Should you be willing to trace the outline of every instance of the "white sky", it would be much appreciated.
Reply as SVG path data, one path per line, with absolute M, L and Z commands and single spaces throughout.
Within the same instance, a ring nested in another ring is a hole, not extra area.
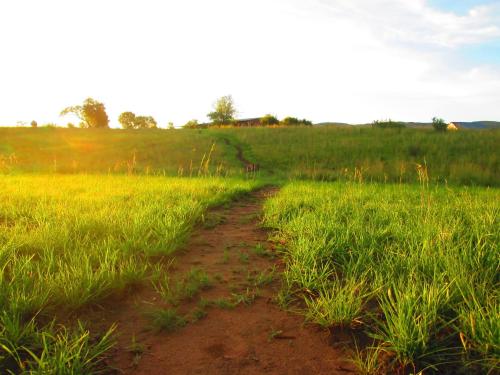
M 500 39 L 500 0 L 473 7 L 463 14 L 435 8 L 425 0 L 138 0 L 0 0 L 0 125 L 14 125 L 18 121 L 54 122 L 64 124 L 71 119 L 57 116 L 63 107 L 80 103 L 89 96 L 105 103 L 112 126 L 118 126 L 117 117 L 123 110 L 153 116 L 163 128 L 171 120 L 178 126 L 191 119 L 205 121 L 213 103 L 220 96 L 232 94 L 241 117 L 255 117 L 269 112 L 281 117 L 289 115 L 308 118 L 315 122 L 334 121 L 357 123 L 386 118 L 413 121 L 428 121 L 435 115 L 450 121 L 500 120 L 500 57 L 490 50 L 485 59 L 466 52 L 469 47 L 498 48 Z

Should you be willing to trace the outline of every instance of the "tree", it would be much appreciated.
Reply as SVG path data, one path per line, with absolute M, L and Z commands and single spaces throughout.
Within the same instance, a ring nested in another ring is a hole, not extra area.
M 224 96 L 218 99 L 214 105 L 214 111 L 209 113 L 208 116 L 214 125 L 228 125 L 233 121 L 237 111 L 236 111 L 232 97 L 229 94 L 228 96 Z
M 157 123 L 155 119 L 151 116 L 136 116 L 135 121 L 136 129 L 156 129 L 157 127 Z
M 118 120 L 124 129 L 150 129 L 157 128 L 157 123 L 155 119 L 151 116 L 137 116 L 132 112 L 124 112 L 119 116 Z
M 67 128 L 74 129 L 75 127 L 75 125 L 73 123 L 69 122 L 67 124 Z
M 436 131 L 445 132 L 447 129 L 447 123 L 441 118 L 434 117 L 432 120 L 432 125 Z
M 312 124 L 312 122 L 308 120 L 304 119 L 300 120 L 298 118 L 287 116 L 289 117 L 285 117 L 281 122 L 281 125 L 288 126 L 311 126 Z
M 175 128 L 174 123 L 172 122 L 168 122 L 167 127 L 167 129 L 172 130 L 176 129 Z
M 121 125 L 123 129 L 135 129 L 135 121 L 136 117 L 134 113 L 132 112 L 124 112 L 122 113 L 121 113 L 118 119 L 118 120 Z
M 260 124 L 263 126 L 268 126 L 277 125 L 279 124 L 279 120 L 274 116 L 270 114 L 267 114 L 260 119 Z
M 30 122 L 32 123 L 30 124 L 32 128 L 37 128 L 37 125 L 38 127 L 37 121 L 34 120 Z
M 84 99 L 83 105 L 71 106 L 66 108 L 61 111 L 60 115 L 63 116 L 72 113 L 76 115 L 81 121 L 81 127 L 90 128 L 109 128 L 109 119 L 107 114 L 105 108 L 104 104 L 98 101 L 91 98 Z
M 188 121 L 187 123 L 183 125 L 183 128 L 190 129 L 194 129 L 199 128 L 199 124 L 197 120 L 195 119 Z

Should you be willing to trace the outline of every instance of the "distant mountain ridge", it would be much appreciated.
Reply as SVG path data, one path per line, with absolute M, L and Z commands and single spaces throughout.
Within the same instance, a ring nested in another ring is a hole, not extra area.
M 460 128 L 471 129 L 500 129 L 500 121 L 477 121 L 467 122 L 455 121 L 451 121 Z M 314 125 L 321 126 L 366 126 L 371 124 L 352 124 L 337 122 L 321 122 Z M 432 127 L 432 123 L 420 122 L 401 122 L 408 127 L 413 128 L 427 128 Z

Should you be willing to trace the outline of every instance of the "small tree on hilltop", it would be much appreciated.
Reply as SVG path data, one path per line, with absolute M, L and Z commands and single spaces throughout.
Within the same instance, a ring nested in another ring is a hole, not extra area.
M 279 124 L 279 120 L 274 116 L 270 114 L 267 114 L 260 119 L 260 124 L 263 126 L 270 126 L 277 125 Z
M 118 120 L 124 129 L 157 129 L 157 123 L 155 119 L 151 116 L 137 116 L 132 112 L 124 112 L 119 116 Z
M 156 129 L 157 127 L 157 123 L 155 119 L 151 116 L 136 116 L 135 120 L 136 128 L 137 129 Z
M 175 128 L 174 123 L 172 122 L 168 122 L 167 127 L 167 129 L 172 130 L 176 129 Z
M 312 122 L 308 120 L 304 119 L 300 120 L 298 118 L 287 116 L 289 117 L 285 117 L 281 122 L 281 125 L 288 126 L 311 126 L 312 124 Z
M 217 100 L 214 106 L 214 111 L 209 113 L 208 116 L 214 125 L 227 125 L 231 124 L 234 120 L 237 111 L 236 111 L 232 97 L 230 95 L 224 96 Z
M 62 116 L 72 113 L 76 115 L 81 121 L 81 122 L 84 125 L 80 127 L 91 128 L 109 128 L 109 119 L 107 114 L 105 108 L 104 104 L 95 100 L 91 98 L 87 98 L 83 103 L 83 105 L 80 105 L 68 107 L 62 110 L 60 114 Z
M 437 131 L 444 132 L 447 130 L 447 123 L 441 118 L 434 117 L 432 120 L 432 124 L 433 128 Z
M 37 128 L 38 126 L 37 121 L 33 120 L 30 124 L 32 128 Z
M 199 128 L 199 124 L 197 120 L 195 119 L 189 121 L 181 127 L 188 129 L 194 129 Z
M 134 113 L 132 112 L 127 111 L 120 114 L 118 120 L 121 125 L 123 129 L 135 129 L 135 121 L 136 117 Z
M 295 126 L 299 125 L 299 121 L 298 118 L 292 117 L 290 116 L 288 116 L 283 119 L 282 118 L 281 124 L 285 126 Z

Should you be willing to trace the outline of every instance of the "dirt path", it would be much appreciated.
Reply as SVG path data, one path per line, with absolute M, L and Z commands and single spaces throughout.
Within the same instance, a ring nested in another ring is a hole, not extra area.
M 345 374 L 351 372 L 352 366 L 344 360 L 346 354 L 329 345 L 329 333 L 312 326 L 304 325 L 302 317 L 281 310 L 274 300 L 279 290 L 279 270 L 281 266 L 267 239 L 268 235 L 258 224 L 263 200 L 276 191 L 272 187 L 255 192 L 230 206 L 213 210 L 208 214 L 205 227 L 197 228 L 183 250 L 178 252 L 170 272 L 174 279 L 180 280 L 194 267 L 207 273 L 213 284 L 191 298 L 184 299 L 176 308 L 178 313 L 190 320 L 185 326 L 172 332 L 152 331 L 149 312 L 160 307 L 168 308 L 158 293 L 152 290 L 143 290 L 103 312 L 101 318 L 103 323 L 118 322 L 118 343 L 111 362 L 122 374 L 315 374 Z M 197 310 L 198 320 L 192 318 Z
M 229 138 L 224 137 L 220 138 L 223 140 L 225 144 L 236 149 L 236 157 L 242 165 L 246 172 L 255 172 L 259 170 L 259 165 L 252 162 L 245 158 L 241 145 L 231 142 Z

